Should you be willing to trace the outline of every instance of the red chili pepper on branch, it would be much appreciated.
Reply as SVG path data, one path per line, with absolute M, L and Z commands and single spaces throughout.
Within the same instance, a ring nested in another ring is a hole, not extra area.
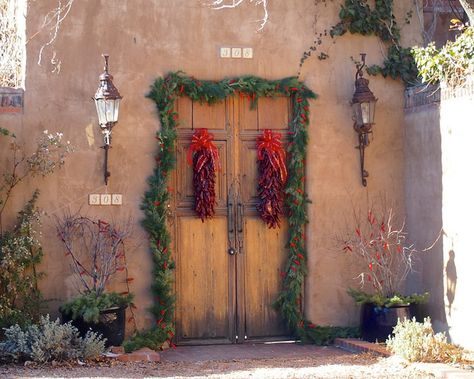
M 194 208 L 197 213 L 203 222 L 205 218 L 212 218 L 215 212 L 214 207 L 216 203 L 215 186 L 216 172 L 219 168 L 219 155 L 217 147 L 213 143 L 214 136 L 205 129 L 197 129 L 193 135 L 191 144 L 188 151 L 187 158 L 188 163 L 193 166 L 193 181 L 195 200 Z
M 265 223 L 271 228 L 275 228 L 280 226 L 280 217 L 283 212 L 283 187 L 287 180 L 286 155 L 281 139 L 281 134 L 273 132 L 272 130 L 266 129 L 261 136 L 257 137 L 257 157 L 259 172 L 258 187 L 259 201 L 257 205 L 257 210 Z

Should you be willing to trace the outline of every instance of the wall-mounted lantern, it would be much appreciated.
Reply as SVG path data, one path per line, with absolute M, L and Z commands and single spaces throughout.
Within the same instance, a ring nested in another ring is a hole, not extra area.
M 100 83 L 94 98 L 98 116 L 100 128 L 104 137 L 104 146 L 102 146 L 105 152 L 104 179 L 106 185 L 108 184 L 108 180 L 110 173 L 108 170 L 108 151 L 111 146 L 111 138 L 112 128 L 118 120 L 120 102 L 122 98 L 118 90 L 113 83 L 113 76 L 108 71 L 108 54 L 103 54 L 105 62 L 104 72 L 99 76 Z
M 355 147 L 358 148 L 360 153 L 361 178 L 363 186 L 367 186 L 367 178 L 369 175 L 364 166 L 365 149 L 369 144 L 369 136 L 372 132 L 372 127 L 374 124 L 375 108 L 377 100 L 374 95 L 368 87 L 369 81 L 363 77 L 363 70 L 365 66 L 365 58 L 366 54 L 362 53 L 361 56 L 362 64 L 358 64 L 355 81 L 355 91 L 351 102 L 353 110 L 354 128 L 358 134 L 359 140 L 359 145 Z

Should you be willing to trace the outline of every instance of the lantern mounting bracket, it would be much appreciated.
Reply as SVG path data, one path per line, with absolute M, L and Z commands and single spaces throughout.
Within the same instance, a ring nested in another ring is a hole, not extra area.
M 108 185 L 108 179 L 111 175 L 108 169 L 108 152 L 111 147 L 112 129 L 118 120 L 119 106 L 122 97 L 113 83 L 113 77 L 109 72 L 109 54 L 102 54 L 105 62 L 104 71 L 99 77 L 99 86 L 93 99 L 95 102 L 99 119 L 99 125 L 103 135 L 104 145 L 100 147 L 103 148 L 105 153 L 104 176 L 105 185 Z
M 367 178 L 369 175 L 368 171 L 365 168 L 365 149 L 369 144 L 369 134 L 373 133 L 371 131 L 363 133 L 359 133 L 358 137 L 359 139 L 359 145 L 355 147 L 355 148 L 359 150 L 360 157 L 360 161 L 361 177 L 362 184 L 365 188 L 367 185 Z M 355 124 L 354 127 L 356 128 Z
M 357 69 L 355 77 L 355 81 L 356 80 L 360 78 L 363 77 L 363 69 L 366 65 L 365 59 L 366 57 L 366 53 L 360 53 L 362 64 L 357 64 Z
M 356 64 L 357 69 L 355 76 L 355 91 L 351 103 L 354 113 L 353 117 L 354 121 L 353 127 L 358 134 L 358 146 L 355 147 L 359 149 L 360 161 L 361 178 L 363 186 L 367 186 L 367 178 L 369 174 L 365 167 L 365 149 L 369 144 L 369 135 L 372 134 L 372 128 L 374 124 L 374 120 L 375 104 L 377 100 L 369 87 L 369 80 L 363 77 L 363 70 L 366 66 L 366 54 L 361 52 L 361 61 Z

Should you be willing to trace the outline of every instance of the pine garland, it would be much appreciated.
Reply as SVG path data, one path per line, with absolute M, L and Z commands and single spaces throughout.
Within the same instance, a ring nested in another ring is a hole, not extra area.
M 313 99 L 317 96 L 294 76 L 280 80 L 266 80 L 253 76 L 246 76 L 218 81 L 201 81 L 180 72 L 173 72 L 155 81 L 148 96 L 156 102 L 162 129 L 156 133 L 159 148 L 156 157 L 156 166 L 151 177 L 148 179 L 149 189 L 145 194 L 141 207 L 145 215 L 143 225 L 149 235 L 154 267 L 152 289 L 154 297 L 154 304 L 151 310 L 157 321 L 156 346 L 164 331 L 170 342 L 174 334 L 173 317 L 175 300 L 172 292 L 174 263 L 170 250 L 170 235 L 166 226 L 166 219 L 171 190 L 167 184 L 167 177 L 175 167 L 176 128 L 178 121 L 178 114 L 173 110 L 177 97 L 188 96 L 191 100 L 212 105 L 234 95 L 249 99 L 251 109 L 255 107 L 259 98 L 282 96 L 291 98 L 293 107 L 292 118 L 289 125 L 289 145 L 288 179 L 285 188 L 289 227 L 289 255 L 284 277 L 283 291 L 279 295 L 275 305 L 287 321 L 290 328 L 303 340 L 322 343 L 321 334 L 324 329 L 327 336 L 325 327 L 316 327 L 304 319 L 301 309 L 301 296 L 304 278 L 307 273 L 304 228 L 308 221 L 306 209 L 308 199 L 305 189 L 305 159 L 308 136 L 307 128 L 309 124 L 309 99 Z

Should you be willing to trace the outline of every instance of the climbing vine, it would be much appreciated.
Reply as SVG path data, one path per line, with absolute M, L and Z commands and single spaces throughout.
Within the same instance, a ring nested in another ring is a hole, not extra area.
M 400 41 L 401 32 L 395 16 L 393 12 L 393 0 L 375 0 L 375 6 L 371 7 L 368 3 L 368 0 L 345 0 L 344 5 L 342 5 L 339 14 L 340 22 L 331 29 L 330 34 L 333 37 L 342 35 L 349 31 L 351 34 L 374 35 L 380 38 L 388 47 L 387 54 L 382 66 L 374 65 L 368 68 L 367 72 L 372 75 L 381 74 L 385 77 L 389 76 L 394 79 L 400 78 L 406 85 L 415 84 L 417 81 L 418 71 L 410 48 L 405 48 L 401 46 Z M 406 14 L 405 22 L 409 23 L 413 13 L 411 11 Z
M 343 35 L 348 32 L 352 34 L 360 34 L 366 36 L 373 35 L 378 37 L 387 49 L 382 66 L 374 65 L 367 68 L 367 72 L 371 75 L 381 74 L 385 77 L 390 77 L 394 79 L 400 79 L 407 85 L 417 84 L 418 71 L 412 55 L 411 49 L 402 47 L 400 43 L 401 31 L 393 11 L 393 0 L 375 0 L 374 6 L 369 5 L 369 0 L 344 0 L 339 13 L 340 21 L 329 30 L 315 32 L 313 43 L 303 54 L 300 60 L 298 75 L 300 75 L 303 64 L 309 57 L 317 53 L 324 44 L 324 40 L 328 35 L 333 38 Z M 413 11 L 408 11 L 405 16 L 404 23 L 409 24 L 413 15 Z M 320 52 L 317 57 L 320 61 L 330 58 L 326 52 Z M 327 6 L 326 1 L 315 0 L 315 7 L 322 3 Z M 318 19 L 315 15 L 315 25 Z
M 314 93 L 294 77 L 270 81 L 253 76 L 230 78 L 219 81 L 201 81 L 180 72 L 174 72 L 156 80 L 148 96 L 156 103 L 162 128 L 157 132 L 158 151 L 155 157 L 156 165 L 152 175 L 148 180 L 149 188 L 143 197 L 142 208 L 145 215 L 143 225 L 149 235 L 151 251 L 154 263 L 152 290 L 154 298 L 154 304 L 151 310 L 156 320 L 156 327 L 141 338 L 141 343 L 151 347 L 159 347 L 162 342 L 175 334 L 172 320 L 175 302 L 172 292 L 174 263 L 170 250 L 171 239 L 166 225 L 170 196 L 167 180 L 170 173 L 175 167 L 176 127 L 178 123 L 178 115 L 175 109 L 175 102 L 178 97 L 187 96 L 194 101 L 211 104 L 225 100 L 228 96 L 238 96 L 248 99 L 250 108 L 255 107 L 259 98 L 281 96 L 290 97 L 292 106 L 292 116 L 289 124 L 288 137 L 288 177 L 284 190 L 289 227 L 288 238 L 288 259 L 285 270 L 282 274 L 283 288 L 276 301 L 275 305 L 287 322 L 290 329 L 303 340 L 319 343 L 328 343 L 337 335 L 350 335 L 354 329 L 321 327 L 315 325 L 304 319 L 301 308 L 301 300 L 304 278 L 307 271 L 304 228 L 308 220 L 306 208 L 308 198 L 305 188 L 305 157 L 308 140 L 309 110 L 309 100 L 317 97 Z

